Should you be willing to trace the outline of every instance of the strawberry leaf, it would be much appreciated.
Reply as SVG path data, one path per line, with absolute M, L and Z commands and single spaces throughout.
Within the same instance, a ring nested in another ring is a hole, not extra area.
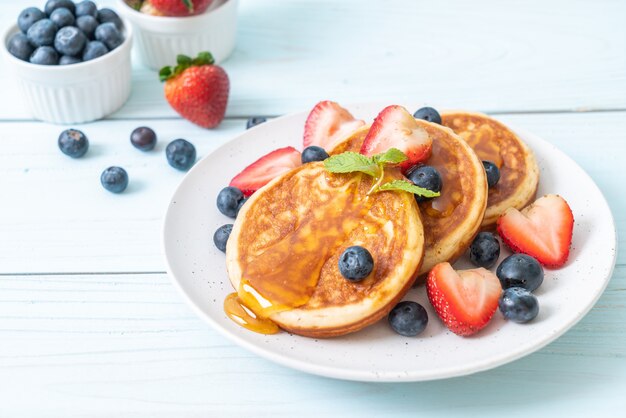
M 324 165 L 327 170 L 334 173 L 344 173 L 361 172 L 374 177 L 378 176 L 380 173 L 380 167 L 371 159 L 361 154 L 353 152 L 345 152 L 340 154 L 332 156 L 324 160 Z
M 378 191 L 394 191 L 398 190 L 405 191 L 421 196 L 428 198 L 436 197 L 440 196 L 440 192 L 434 192 L 430 190 L 417 186 L 410 182 L 405 180 L 394 180 L 384 184 L 379 187 Z
M 192 59 L 191 57 L 181 54 L 177 56 L 177 64 L 175 67 L 169 66 L 163 67 L 159 72 L 159 78 L 162 82 L 175 77 L 183 73 L 187 69 L 193 66 L 214 65 L 214 60 L 211 53 L 206 51 L 204 51 L 199 53 L 197 57 Z
M 182 0 L 183 3 L 189 12 L 189 13 L 193 13 L 194 10 L 194 6 L 192 0 Z

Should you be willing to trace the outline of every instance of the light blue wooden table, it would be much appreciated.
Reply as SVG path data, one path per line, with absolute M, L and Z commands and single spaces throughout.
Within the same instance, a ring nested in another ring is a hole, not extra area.
M 345 104 L 364 101 L 419 102 L 485 111 L 547 139 L 577 161 L 600 186 L 612 207 L 619 235 L 626 236 L 626 157 L 626 3 L 621 1 L 433 2 L 403 0 L 367 1 L 241 0 L 237 50 L 224 66 L 233 84 L 226 120 L 217 130 L 202 130 L 177 117 L 164 100 L 156 75 L 135 63 L 132 97 L 120 111 L 105 120 L 80 126 L 93 143 L 89 158 L 71 162 L 57 150 L 56 139 L 62 128 L 32 120 L 6 70 L 0 67 L 0 417 L 113 417 L 334 416 L 625 417 L 626 411 L 626 255 L 621 241 L 615 272 L 603 296 L 589 314 L 569 332 L 540 351 L 502 367 L 469 376 L 433 382 L 390 384 L 345 382 L 313 376 L 279 366 L 235 346 L 195 316 L 177 294 L 165 272 L 159 243 L 161 222 L 169 197 L 184 175 L 166 167 L 162 152 L 165 142 L 181 136 L 195 143 L 201 157 L 244 130 L 246 118 L 256 115 L 275 116 L 308 109 L 320 99 L 333 99 Z M 134 182 L 123 196 L 108 195 L 99 185 L 100 170 L 113 163 L 127 167 Z M 127 136 L 137 125 L 151 125 L 161 136 L 160 152 L 146 155 L 130 150 Z M 0 26 L 6 27 L 30 1 L 0 2 Z

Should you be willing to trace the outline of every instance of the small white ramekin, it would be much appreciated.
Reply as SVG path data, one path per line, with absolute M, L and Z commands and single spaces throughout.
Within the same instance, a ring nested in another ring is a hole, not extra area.
M 134 25 L 137 51 L 144 65 L 154 70 L 158 70 L 164 66 L 175 65 L 177 55 L 182 54 L 194 57 L 200 52 L 209 50 L 218 64 L 229 56 L 233 50 L 235 45 L 237 13 L 237 6 L 238 0 L 215 0 L 206 12 L 199 15 L 187 17 L 170 17 L 154 16 L 141 13 L 128 6 L 123 0 L 118 0 L 117 10 Z
M 131 89 L 131 66 L 132 28 L 128 22 L 124 22 L 124 42 L 112 51 L 101 57 L 77 64 L 52 66 L 32 64 L 15 57 L 8 52 L 7 43 L 11 35 L 20 31 L 15 24 L 4 33 L 0 50 L 7 64 L 12 69 L 24 100 L 35 118 L 48 122 L 59 124 L 70 124 L 83 123 L 103 118 L 119 109 L 129 97 Z

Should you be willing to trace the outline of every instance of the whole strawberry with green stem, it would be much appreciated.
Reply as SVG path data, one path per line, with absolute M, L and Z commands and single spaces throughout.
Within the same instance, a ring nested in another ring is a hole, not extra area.
M 184 118 L 200 126 L 207 128 L 212 128 L 218 125 L 224 118 L 229 92 L 229 80 L 225 71 L 220 67 L 214 64 L 214 60 L 210 52 L 202 52 L 194 59 L 184 55 L 178 55 L 176 67 L 165 67 L 160 70 L 159 75 L 161 81 L 165 81 L 165 97 L 174 110 Z
M 196 15 L 202 13 L 207 10 L 207 9 L 212 2 L 212 0 L 150 0 L 153 7 L 166 16 L 179 17 Z

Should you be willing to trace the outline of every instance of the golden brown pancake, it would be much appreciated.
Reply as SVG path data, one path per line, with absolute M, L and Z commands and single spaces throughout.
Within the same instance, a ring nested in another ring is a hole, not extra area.
M 493 187 L 489 188 L 487 207 L 482 225 L 482 229 L 492 229 L 500 215 L 510 207 L 521 209 L 534 200 L 539 180 L 539 170 L 533 153 L 523 141 L 513 132 L 500 122 L 483 114 L 458 111 L 442 112 L 442 123 L 456 132 L 472 147 L 480 159 L 493 162 L 499 167 L 501 176 L 499 182 Z
M 424 233 L 414 196 L 406 192 L 388 191 L 366 195 L 373 184 L 373 178 L 362 174 L 332 174 L 319 162 L 303 165 L 277 178 L 256 192 L 240 211 L 227 244 L 227 268 L 231 282 L 245 304 L 261 317 L 268 317 L 282 328 L 297 334 L 314 337 L 332 337 L 359 330 L 385 316 L 413 284 L 424 253 Z M 374 260 L 374 270 L 365 280 L 355 283 L 346 280 L 338 270 L 338 259 L 346 248 L 357 244 L 369 250 Z M 397 170 L 387 170 L 389 179 L 402 178 Z

